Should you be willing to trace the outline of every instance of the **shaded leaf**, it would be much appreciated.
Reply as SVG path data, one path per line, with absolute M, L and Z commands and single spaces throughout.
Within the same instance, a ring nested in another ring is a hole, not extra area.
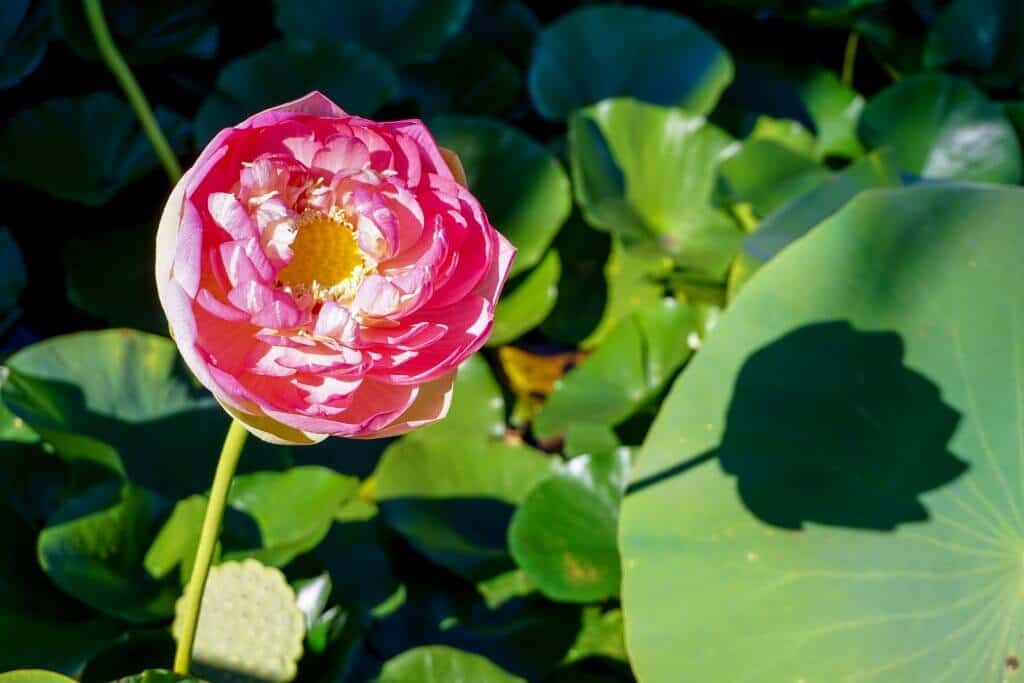
M 295 44 L 277 41 L 231 62 L 218 75 L 215 87 L 203 102 L 195 118 L 195 141 L 202 146 L 224 127 L 233 125 L 262 110 L 300 97 L 313 90 L 320 90 L 350 114 L 370 116 L 382 105 L 396 97 L 399 88 L 398 79 L 392 67 L 380 57 L 352 43 L 339 42 L 336 35 L 329 42 Z M 308 2 L 300 6 L 307 13 Z M 344 63 L 345 69 L 335 68 Z
M 657 104 L 681 106 L 697 114 L 709 113 L 733 75 L 732 61 L 721 45 L 690 20 L 677 14 L 638 7 L 606 5 L 578 9 L 565 15 L 544 29 L 536 45 L 529 75 L 529 91 L 536 109 L 547 119 L 564 120 L 575 110 L 611 97 L 632 97 Z
M 383 519 L 435 562 L 467 578 L 481 580 L 509 568 L 511 564 L 506 546 L 506 530 L 516 504 L 522 500 L 533 486 L 549 472 L 549 461 L 544 455 L 527 447 L 474 439 L 402 439 L 388 448 L 377 472 L 377 495 Z
M 140 3 L 129 0 L 108 0 L 103 4 L 104 15 L 116 46 L 130 64 L 156 64 L 180 57 L 203 59 L 210 59 L 215 56 L 218 45 L 219 31 L 213 16 L 213 2 L 209 0 L 150 0 Z M 87 22 L 82 2 L 75 0 L 57 0 L 55 4 L 58 28 L 66 41 L 79 56 L 99 62 L 100 57 L 93 34 Z
M 490 346 L 502 345 L 513 341 L 536 327 L 545 320 L 554 307 L 558 296 L 558 284 L 561 273 L 561 263 L 557 251 L 551 250 L 539 266 L 516 281 L 511 282 L 496 307 L 493 331 L 487 343 Z
M 40 64 L 47 50 L 52 31 L 51 9 L 49 2 L 34 2 L 30 0 L 7 0 L 0 9 L 0 89 L 12 87 L 34 71 Z
M 468 186 L 486 209 L 489 219 L 519 249 L 510 274 L 523 272 L 538 264 L 563 223 L 569 215 L 571 200 L 569 181 L 561 165 L 551 152 L 517 129 L 494 119 L 463 117 L 442 117 L 431 122 L 431 130 L 440 145 L 458 153 L 465 169 Z
M 0 146 L 6 151 L 0 160 L 0 177 L 22 183 L 61 199 L 97 206 L 105 203 L 124 187 L 156 168 L 158 161 L 126 101 L 107 93 L 98 93 L 76 98 L 53 98 L 33 108 L 19 112 L 9 119 L 0 131 Z M 187 135 L 187 123 L 173 112 L 157 107 L 156 118 L 173 147 L 180 148 Z
M 404 64 L 429 61 L 435 57 L 446 40 L 457 32 L 471 10 L 473 0 L 396 0 L 386 3 L 360 2 L 335 2 L 331 0 L 311 0 L 300 5 L 284 0 L 276 0 L 275 23 L 280 30 L 293 41 L 320 41 L 345 44 L 351 41 L 367 47 L 397 64 Z
M 407 67 L 402 74 L 402 95 L 414 99 L 421 117 L 428 118 L 448 113 L 483 115 L 497 115 L 509 109 L 517 102 L 522 86 L 522 79 L 517 68 L 489 45 L 472 39 L 464 39 L 451 42 L 436 60 L 429 63 Z
M 148 575 L 143 566 L 143 559 L 150 540 L 167 511 L 167 504 L 152 494 L 133 486 L 114 482 L 98 486 L 72 499 L 56 512 L 39 536 L 38 543 L 39 560 L 46 574 L 64 591 L 101 612 L 135 622 L 152 621 L 170 616 L 179 591 L 176 583 L 159 583 Z

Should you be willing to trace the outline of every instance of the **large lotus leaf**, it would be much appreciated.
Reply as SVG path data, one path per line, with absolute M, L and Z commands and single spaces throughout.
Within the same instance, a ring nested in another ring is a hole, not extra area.
M 228 64 L 218 75 L 216 85 L 197 111 L 195 126 L 195 138 L 198 143 L 205 144 L 222 128 L 235 124 L 263 109 L 298 98 L 313 90 L 320 90 L 349 113 L 368 116 L 397 95 L 399 86 L 397 76 L 391 66 L 380 57 L 351 43 L 339 42 L 336 35 L 333 40 L 310 44 L 297 44 L 280 41 L 273 42 Z M 308 4 L 285 3 L 289 6 L 301 7 L 305 13 Z
M 15 85 L 37 68 L 45 55 L 52 31 L 50 4 L 46 2 L 34 2 L 30 0 L 8 0 L 0 8 L 0 90 Z
M 925 74 L 900 80 L 869 100 L 860 119 L 859 135 L 868 147 L 892 146 L 901 169 L 926 178 L 970 180 L 1014 184 L 1021 180 L 1021 149 L 1012 126 L 1001 107 L 994 103 L 967 81 L 940 74 Z
M 35 430 L 65 458 L 90 460 L 105 466 L 146 487 L 176 497 L 205 490 L 211 480 L 218 450 L 229 421 L 212 397 L 196 388 L 170 339 L 127 330 L 108 330 L 99 332 L 84 332 L 45 340 L 17 352 L 6 361 L 10 375 L 0 390 L 0 396 L 10 409 Z
M 532 271 L 509 283 L 507 288 L 496 308 L 494 325 L 491 336 L 487 342 L 488 346 L 496 346 L 509 343 L 536 327 L 547 318 L 556 304 L 559 292 L 558 285 L 561 274 L 561 263 L 558 251 L 550 250 L 541 263 Z
M 533 423 L 534 434 L 541 440 L 562 435 L 573 425 L 583 423 L 615 425 L 624 421 L 665 386 L 692 353 L 687 337 L 697 332 L 697 318 L 691 308 L 672 299 L 663 299 L 641 309 L 621 322 L 610 333 L 607 339 L 592 355 L 562 378 Z
M 168 509 L 167 503 L 151 493 L 131 485 L 113 482 L 98 486 L 70 500 L 52 516 L 38 540 L 38 555 L 44 571 L 64 591 L 101 612 L 135 622 L 153 621 L 170 615 L 179 592 L 177 582 L 157 582 L 143 568 L 144 553 Z
M 709 113 L 732 78 L 733 66 L 729 55 L 717 41 L 688 19 L 677 14 L 638 7 L 605 5 L 578 9 L 558 19 L 543 31 L 535 48 L 529 76 L 530 95 L 537 110 L 547 119 L 563 120 L 575 110 L 611 97 L 632 97 L 657 104 L 681 106 L 697 114 Z
M 104 15 L 116 45 L 131 64 L 154 64 L 180 57 L 207 59 L 214 57 L 217 51 L 219 32 L 213 15 L 214 3 L 210 0 L 151 0 L 141 3 L 130 0 L 106 0 L 103 4 Z M 95 60 L 100 60 L 95 38 L 88 24 L 82 2 L 75 0 L 58 0 L 54 4 L 57 10 L 57 24 L 65 40 L 82 57 Z
M 494 119 L 467 117 L 445 117 L 431 121 L 431 130 L 439 144 L 458 153 L 464 167 L 469 187 L 485 208 L 490 221 L 519 249 L 510 274 L 522 272 L 538 264 L 568 215 L 572 204 L 569 180 L 557 158 L 546 148 L 515 128 Z
M 449 436 L 444 439 L 402 439 L 388 448 L 377 472 L 376 493 L 383 519 L 431 559 L 465 577 L 476 580 L 484 579 L 509 568 L 511 564 L 506 545 L 506 531 L 515 507 L 550 470 L 549 460 L 541 453 L 530 448 L 475 438 Z
M 623 505 L 620 539 L 624 573 L 623 600 L 629 651 L 639 679 L 649 683 L 693 681 L 1012 681 L 1021 653 L 1024 610 L 1019 599 L 1024 521 L 1022 426 L 1024 422 L 1024 304 L 1016 294 L 1024 285 L 1017 258 L 1024 244 L 1018 221 L 1024 210 L 1024 190 L 939 184 L 864 193 L 761 269 L 721 318 L 713 334 L 674 386 L 649 434 Z M 686 594 L 685 607 L 665 596 Z
M 479 115 L 498 115 L 514 106 L 518 100 L 522 85 L 522 78 L 518 69 L 490 45 L 474 39 L 465 38 L 449 43 L 438 58 L 430 63 L 405 67 L 401 77 L 403 98 L 414 98 L 420 117 L 429 118 L 448 113 L 456 113 Z
M 524 679 L 512 675 L 496 666 L 484 657 L 445 646 L 436 645 L 416 648 L 408 651 L 386 662 L 374 683 L 525 683 Z M 35 683 L 30 680 L 24 683 Z
M 727 214 L 710 207 L 717 167 L 731 150 L 731 137 L 700 117 L 675 108 L 666 108 L 629 99 L 614 99 L 573 113 L 569 133 L 574 189 L 587 221 L 596 227 L 612 232 L 625 240 L 674 257 L 682 268 L 715 280 L 723 278 L 743 235 Z
M 0 159 L 0 177 L 25 184 L 59 198 L 96 206 L 106 203 L 121 189 L 158 166 L 158 161 L 127 102 L 107 92 L 74 98 L 52 98 L 33 108 L 22 110 L 9 119 L 0 131 L 0 146 L 5 150 Z M 163 108 L 157 108 L 156 115 L 161 127 L 173 146 L 180 147 L 186 138 L 187 123 L 177 115 Z
M 0 226 L 0 336 L 17 314 L 16 305 L 26 285 L 26 273 L 20 250 L 7 228 Z
M 232 484 L 228 502 L 231 507 L 246 513 L 255 520 L 260 533 L 261 546 L 257 549 L 248 549 L 232 552 L 231 557 L 253 557 L 271 566 L 283 566 L 295 557 L 314 548 L 325 536 L 342 505 L 356 494 L 359 484 L 357 479 L 338 474 L 329 469 L 316 466 L 303 466 L 280 472 L 256 472 L 236 477 Z
M 756 230 L 744 239 L 744 253 L 760 263 L 770 260 L 785 247 L 805 234 L 840 208 L 859 193 L 870 188 L 899 186 L 900 182 L 898 169 L 895 164 L 891 150 L 883 150 L 866 156 L 771 213 L 758 225 Z
M 472 8 L 472 0 L 392 0 L 388 2 L 313 0 L 297 3 L 286 0 L 276 0 L 275 22 L 278 28 L 293 41 L 320 41 L 343 44 L 353 42 L 361 44 L 397 64 L 404 64 L 428 61 L 435 57 L 446 40 L 458 31 Z

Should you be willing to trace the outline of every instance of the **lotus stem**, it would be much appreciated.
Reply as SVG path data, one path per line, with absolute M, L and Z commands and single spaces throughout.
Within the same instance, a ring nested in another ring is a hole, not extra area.
M 84 11 L 101 56 L 120 85 L 135 113 L 147 137 L 173 185 L 182 177 L 182 169 L 169 143 L 163 133 L 144 94 L 130 69 L 115 44 L 104 17 L 101 0 L 83 0 Z
M 248 434 L 244 426 L 237 420 L 233 420 L 225 438 L 217 466 L 204 518 L 193 568 L 185 590 L 183 610 L 180 615 L 182 627 L 175 655 L 174 672 L 185 675 L 189 673 L 202 600 L 213 555 L 223 518 L 229 488 Z
M 856 60 L 860 37 L 859 33 L 855 31 L 851 31 L 847 40 L 844 53 L 844 58 L 841 77 L 843 85 L 852 88 L 853 84 Z

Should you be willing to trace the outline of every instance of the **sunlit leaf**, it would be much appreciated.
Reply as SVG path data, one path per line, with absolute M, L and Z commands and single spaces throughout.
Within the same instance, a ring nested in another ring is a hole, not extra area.
M 929 186 L 864 193 L 782 253 L 749 282 L 669 394 L 648 437 L 624 501 L 620 537 L 624 572 L 623 601 L 629 650 L 638 679 L 651 683 L 718 679 L 727 670 L 731 679 L 833 681 L 854 678 L 899 681 L 1013 679 L 1024 615 L 1020 602 L 1005 598 L 1018 586 L 1024 521 L 1019 493 L 1023 313 L 1018 292 L 1024 284 L 1017 262 L 1024 240 L 1017 218 L 1024 212 L 1024 190 L 939 183 Z M 687 593 L 685 611 L 664 596 Z

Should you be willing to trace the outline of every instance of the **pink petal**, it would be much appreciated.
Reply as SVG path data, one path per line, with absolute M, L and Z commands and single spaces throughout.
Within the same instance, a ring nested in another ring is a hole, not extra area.
M 215 222 L 230 235 L 233 240 L 243 240 L 257 236 L 257 231 L 250 217 L 236 197 L 229 193 L 218 192 L 209 194 L 208 201 L 208 209 Z
M 443 419 L 447 414 L 451 404 L 455 379 L 457 372 L 453 371 L 432 381 L 420 385 L 417 397 L 411 406 L 390 425 L 369 436 L 354 435 L 355 438 L 369 438 L 394 437 Z
M 366 145 L 358 139 L 350 136 L 337 136 L 330 139 L 315 155 L 312 161 L 312 167 L 326 170 L 334 173 L 351 169 L 360 169 L 370 163 L 370 152 Z
M 387 279 L 378 274 L 372 274 L 364 279 L 360 286 L 353 303 L 356 308 L 369 315 L 377 317 L 384 317 L 398 310 L 401 300 L 402 292 Z

